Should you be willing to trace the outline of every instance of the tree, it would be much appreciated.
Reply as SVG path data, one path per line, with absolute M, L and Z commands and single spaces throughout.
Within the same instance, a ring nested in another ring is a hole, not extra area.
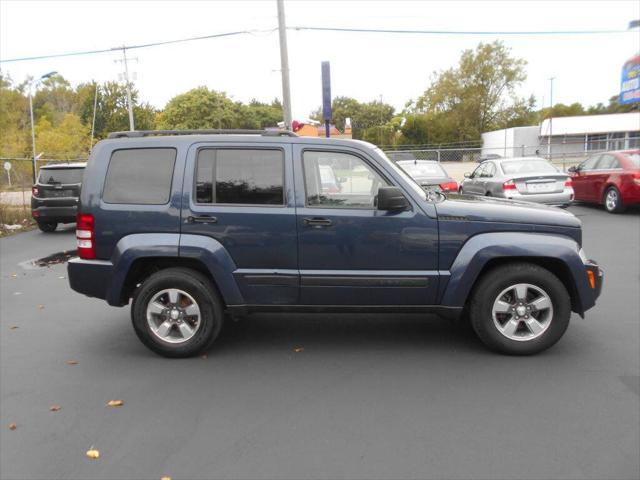
M 10 77 L 0 74 L 0 156 L 9 158 L 18 157 L 22 157 L 29 155 L 30 145 L 30 125 L 28 101 L 24 93 L 24 86 L 15 87 Z
M 211 90 L 204 86 L 193 89 L 185 93 L 173 97 L 167 104 L 159 119 L 160 127 L 168 129 L 194 129 L 217 128 L 227 129 L 238 128 L 241 116 L 239 106 L 227 97 L 225 93 Z
M 67 113 L 56 128 L 46 116 L 39 119 L 36 125 L 36 139 L 38 150 L 44 152 L 45 157 L 53 157 L 57 159 L 73 160 L 87 157 L 89 152 L 90 134 L 89 128 L 81 122 L 80 117 L 73 113 Z
M 395 110 L 393 106 L 384 103 L 380 101 L 371 101 L 367 103 L 361 103 L 352 97 L 335 97 L 332 101 L 332 122 L 338 130 L 344 131 L 346 119 L 350 118 L 351 122 L 353 138 L 364 139 L 365 131 L 374 127 L 381 127 L 387 124 L 393 117 Z M 321 108 L 311 113 L 311 118 L 318 121 L 323 121 Z M 369 132 L 368 137 L 375 137 L 375 133 Z
M 517 114 L 528 114 L 527 107 L 532 107 L 531 103 L 517 97 L 515 93 L 516 88 L 525 80 L 525 60 L 511 57 L 509 50 L 499 40 L 489 44 L 480 43 L 475 50 L 465 50 L 462 54 L 458 66 L 439 73 L 434 73 L 433 83 L 416 102 L 414 113 L 442 114 L 439 118 L 451 125 L 448 141 L 478 141 L 482 132 L 505 127 L 509 121 L 517 121 Z

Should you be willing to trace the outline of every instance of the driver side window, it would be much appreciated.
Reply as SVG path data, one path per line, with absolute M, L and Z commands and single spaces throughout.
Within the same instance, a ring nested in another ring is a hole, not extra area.
M 306 204 L 311 207 L 324 208 L 364 208 L 371 209 L 375 208 L 375 201 L 379 187 L 390 185 L 377 172 L 359 157 L 346 153 L 327 151 L 304 151 L 303 160 L 306 195 Z

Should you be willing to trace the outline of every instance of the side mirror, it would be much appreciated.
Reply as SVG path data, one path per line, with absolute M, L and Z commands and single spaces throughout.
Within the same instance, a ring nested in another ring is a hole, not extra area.
M 410 205 L 400 188 L 393 186 L 388 187 L 381 187 L 378 189 L 377 202 L 377 209 L 384 211 L 400 211 L 407 210 Z
M 464 174 L 464 178 L 471 178 L 471 173 L 469 172 L 465 172 Z
M 568 172 L 575 173 L 579 171 L 579 168 L 576 166 L 570 166 L 572 167 L 568 168 Z

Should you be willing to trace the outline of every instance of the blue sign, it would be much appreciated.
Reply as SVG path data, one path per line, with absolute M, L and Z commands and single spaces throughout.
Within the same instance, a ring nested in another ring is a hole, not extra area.
M 630 104 L 636 102 L 640 102 L 640 55 L 636 55 L 626 62 L 623 67 L 622 72 L 620 95 L 619 102 L 622 104 Z
M 330 63 L 325 61 L 321 63 L 322 79 L 322 93 L 323 115 L 323 119 L 326 121 L 330 121 L 332 116 L 332 109 L 330 73 Z

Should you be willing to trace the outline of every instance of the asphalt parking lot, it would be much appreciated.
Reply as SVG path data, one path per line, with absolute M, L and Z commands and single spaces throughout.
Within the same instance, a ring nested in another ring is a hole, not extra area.
M 4 479 L 131 479 L 278 478 L 474 478 L 559 478 L 638 479 L 640 471 L 640 211 L 613 216 L 598 208 L 577 206 L 570 209 L 584 221 L 584 249 L 605 268 L 605 288 L 598 304 L 583 321 L 575 314 L 564 338 L 552 349 L 535 357 L 517 358 L 490 354 L 476 339 L 443 320 L 416 315 L 260 315 L 227 325 L 216 345 L 204 358 L 169 360 L 154 355 L 140 343 L 131 328 L 128 308 L 118 309 L 74 293 L 67 287 L 66 266 L 32 267 L 29 260 L 74 247 L 73 226 L 50 235 L 34 231 L 0 240 L 1 259 L 0 372 L 0 477 Z M 100 451 L 100 459 L 90 461 L 84 453 L 92 447 Z M 105 404 L 112 399 L 123 400 L 124 406 L 112 409 Z

